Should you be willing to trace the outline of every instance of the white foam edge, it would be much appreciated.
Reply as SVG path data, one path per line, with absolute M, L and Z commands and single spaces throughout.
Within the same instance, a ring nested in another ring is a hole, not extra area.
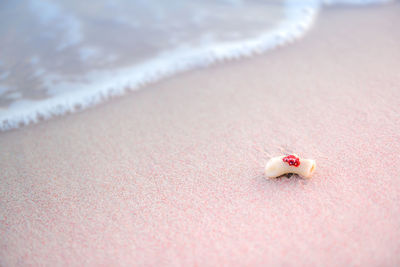
M 291 42 L 301 37 L 312 27 L 319 10 L 319 1 L 302 1 L 286 0 L 285 19 L 275 29 L 253 39 L 241 41 L 215 44 L 193 49 L 179 49 L 173 52 L 165 53 L 154 59 L 137 66 L 111 71 L 95 71 L 90 74 L 96 82 L 89 85 L 91 89 L 75 90 L 69 94 L 65 93 L 49 99 L 30 103 L 30 104 L 12 111 L 5 115 L 0 115 L 0 131 L 13 129 L 53 117 L 75 112 L 101 103 L 112 97 L 123 95 L 128 91 L 138 90 L 146 84 L 155 82 L 179 73 L 212 64 L 221 61 L 249 57 L 255 54 L 259 54 Z M 390 2 L 390 0 L 367 0 L 363 4 Z M 339 0 L 333 1 L 325 0 L 326 4 L 346 3 Z M 363 1 L 354 0 L 345 2 L 359 5 Z
M 75 90 L 69 94 L 65 93 L 49 99 L 30 103 L 30 104 L 13 111 L 6 115 L 0 116 L 0 130 L 9 130 L 50 118 L 90 107 L 103 102 L 111 97 L 123 95 L 128 91 L 137 90 L 146 84 L 155 82 L 178 73 L 209 65 L 219 61 L 243 58 L 270 50 L 276 47 L 290 42 L 302 36 L 312 25 L 318 10 L 318 5 L 313 1 L 306 1 L 301 5 L 292 0 L 286 2 L 285 15 L 286 19 L 281 22 L 279 26 L 257 38 L 248 40 L 215 44 L 193 49 L 179 49 L 175 51 L 163 54 L 156 58 L 138 66 L 111 71 L 97 71 L 89 74 L 96 82 L 89 84 L 90 88 L 81 88 L 84 90 Z

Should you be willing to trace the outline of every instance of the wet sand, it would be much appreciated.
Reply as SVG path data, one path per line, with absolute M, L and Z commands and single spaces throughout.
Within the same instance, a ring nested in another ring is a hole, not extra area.
M 323 11 L 312 31 L 302 39 L 290 45 L 254 58 L 222 63 L 211 67 L 179 75 L 86 111 L 0 134 L 0 266 L 43 265 L 49 266 L 110 265 L 168 265 L 233 266 L 237 265 L 342 266 L 395 266 L 400 264 L 400 177 L 398 169 L 400 143 L 400 3 L 391 5 L 349 9 L 333 8 Z M 312 180 L 292 179 L 266 180 L 263 176 L 263 168 L 268 158 L 284 152 L 294 152 L 317 161 L 317 169 Z

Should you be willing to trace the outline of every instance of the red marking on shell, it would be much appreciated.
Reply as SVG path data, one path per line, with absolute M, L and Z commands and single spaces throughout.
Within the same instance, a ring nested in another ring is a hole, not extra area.
M 299 167 L 298 166 L 300 165 L 300 161 L 299 158 L 293 155 L 289 155 L 285 157 L 282 160 L 291 166 Z

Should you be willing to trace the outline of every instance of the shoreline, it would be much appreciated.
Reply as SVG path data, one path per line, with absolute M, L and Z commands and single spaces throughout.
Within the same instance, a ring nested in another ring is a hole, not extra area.
M 114 70 L 107 70 L 95 69 L 79 79 L 87 79 L 92 81 L 85 83 L 77 83 L 60 80 L 58 85 L 54 88 L 48 87 L 47 92 L 58 91 L 57 87 L 72 88 L 79 88 L 51 97 L 34 101 L 25 99 L 12 103 L 8 108 L 8 115 L 1 114 L 2 107 L 0 104 L 0 132 L 18 128 L 56 117 L 75 112 L 99 105 L 115 97 L 120 97 L 132 92 L 143 89 L 156 83 L 179 74 L 206 67 L 226 61 L 248 58 L 272 51 L 279 47 L 287 45 L 302 37 L 312 28 L 319 9 L 316 3 L 293 4 L 294 0 L 289 0 L 282 8 L 283 18 L 276 21 L 276 25 L 267 29 L 256 37 L 249 37 L 241 40 L 221 41 L 210 44 L 198 45 L 191 48 L 177 48 L 169 51 L 165 51 L 140 63 L 121 67 Z M 51 78 L 43 78 L 42 82 L 46 84 L 52 84 Z
M 257 57 L 219 64 L 177 75 L 84 111 L 6 132 L 0 132 L 0 201 L 0 237 L 0 265 L 205 265 L 361 265 L 400 265 L 400 184 L 397 167 L 400 135 L 400 75 L 400 35 L 396 29 L 400 22 L 398 3 L 369 9 L 333 9 L 323 10 L 312 30 L 298 42 Z M 263 178 L 263 168 L 269 156 L 295 151 L 305 157 L 317 159 L 317 171 L 309 181 L 294 178 L 269 181 Z

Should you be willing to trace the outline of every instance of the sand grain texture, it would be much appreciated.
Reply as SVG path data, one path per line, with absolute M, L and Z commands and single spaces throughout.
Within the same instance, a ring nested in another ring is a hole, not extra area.
M 0 134 L 0 266 L 154 265 L 199 266 L 273 265 L 298 266 L 396 266 L 400 265 L 400 104 L 400 7 L 399 3 L 382 7 L 345 9 L 335 8 L 322 12 L 314 29 L 303 39 L 291 45 L 255 58 L 226 63 L 176 76 L 143 90 L 86 111 Z M 281 148 L 317 160 L 317 169 L 312 180 L 291 179 L 265 180 L 262 173 L 269 155 L 279 155 Z

